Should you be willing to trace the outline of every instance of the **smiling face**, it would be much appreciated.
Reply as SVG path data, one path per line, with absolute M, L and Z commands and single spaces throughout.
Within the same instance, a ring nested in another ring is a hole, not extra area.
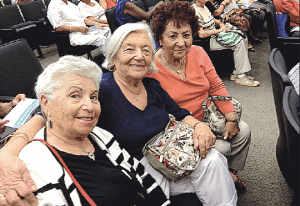
M 147 34 L 143 31 L 134 31 L 129 34 L 123 42 L 119 50 L 113 59 L 113 63 L 115 66 L 116 71 L 115 72 L 120 78 L 127 80 L 139 80 L 143 79 L 148 72 L 150 67 L 153 55 L 151 47 L 150 40 Z
M 174 24 L 174 21 L 170 21 L 166 26 L 164 31 L 161 37 L 160 44 L 162 45 L 164 52 L 165 55 L 168 56 L 168 59 L 182 59 L 190 50 L 192 43 L 193 43 L 192 30 L 191 26 L 188 24 L 180 25 L 180 28 L 176 28 L 178 27 Z
M 78 137 L 86 137 L 92 130 L 96 125 L 101 111 L 100 104 L 98 100 L 98 93 L 93 79 L 82 76 L 83 75 L 74 74 L 66 79 L 62 80 L 62 84 L 59 89 L 55 89 L 53 100 L 48 100 L 46 96 L 41 95 L 41 102 L 43 110 L 50 119 L 52 123 L 51 131 L 63 136 L 71 138 Z

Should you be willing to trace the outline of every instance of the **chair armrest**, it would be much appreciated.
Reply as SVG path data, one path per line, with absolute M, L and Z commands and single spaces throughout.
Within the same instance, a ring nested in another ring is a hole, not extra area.
M 28 29 L 38 26 L 32 21 L 28 21 L 30 22 L 26 22 L 15 25 L 11 27 L 11 29 L 17 32 Z
M 195 37 L 194 37 L 193 41 L 193 45 L 197 45 L 203 47 L 203 49 L 207 52 L 205 53 L 209 53 L 210 49 L 210 37 L 202 38 L 201 38 L 197 36 Z
M 0 96 L 0 102 L 8 102 L 12 101 L 15 97 L 9 96 Z

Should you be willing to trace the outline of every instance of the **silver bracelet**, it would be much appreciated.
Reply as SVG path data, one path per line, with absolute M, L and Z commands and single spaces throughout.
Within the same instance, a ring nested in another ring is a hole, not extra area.
M 205 123 L 201 121 L 199 121 L 194 124 L 194 130 L 196 126 L 196 125 L 201 123 Z

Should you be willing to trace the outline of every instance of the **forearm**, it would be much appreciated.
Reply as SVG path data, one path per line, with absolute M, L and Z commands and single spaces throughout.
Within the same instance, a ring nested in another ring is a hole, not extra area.
M 3 117 L 7 115 L 12 109 L 11 101 L 10 103 L 1 103 L 0 101 L 0 117 Z
M 17 156 L 23 147 L 27 145 L 34 137 L 39 130 L 43 127 L 45 126 L 45 122 L 44 118 L 40 115 L 35 115 L 34 117 L 30 119 L 27 123 L 21 126 L 4 146 L 1 150 L 1 152 L 5 152 L 16 155 Z
M 220 29 L 210 30 L 206 30 L 208 31 L 201 29 L 200 29 L 198 33 L 199 37 L 202 38 L 211 37 L 209 36 L 215 35 L 221 32 L 221 31 Z
M 201 122 L 193 117 L 194 116 L 189 115 L 185 117 L 182 121 L 183 123 L 188 125 L 194 129 L 195 129 L 196 122 L 198 125 L 198 122 Z

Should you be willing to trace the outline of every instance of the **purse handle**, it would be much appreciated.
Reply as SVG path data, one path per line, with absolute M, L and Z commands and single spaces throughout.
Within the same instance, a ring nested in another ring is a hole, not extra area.
M 90 197 L 75 178 L 71 172 L 62 158 L 59 154 L 54 147 L 52 147 L 49 143 L 44 140 L 40 139 L 34 139 L 30 142 L 35 141 L 40 141 L 46 144 L 47 147 L 54 153 L 69 175 L 77 188 L 83 196 L 91 206 L 97 206 L 97 205 Z
M 229 97 L 223 96 L 211 96 L 209 97 L 205 100 L 204 101 L 202 104 L 202 107 L 203 111 L 207 110 L 207 105 L 208 101 L 215 100 L 221 101 L 225 101 L 232 100 L 232 98 L 230 95 Z

